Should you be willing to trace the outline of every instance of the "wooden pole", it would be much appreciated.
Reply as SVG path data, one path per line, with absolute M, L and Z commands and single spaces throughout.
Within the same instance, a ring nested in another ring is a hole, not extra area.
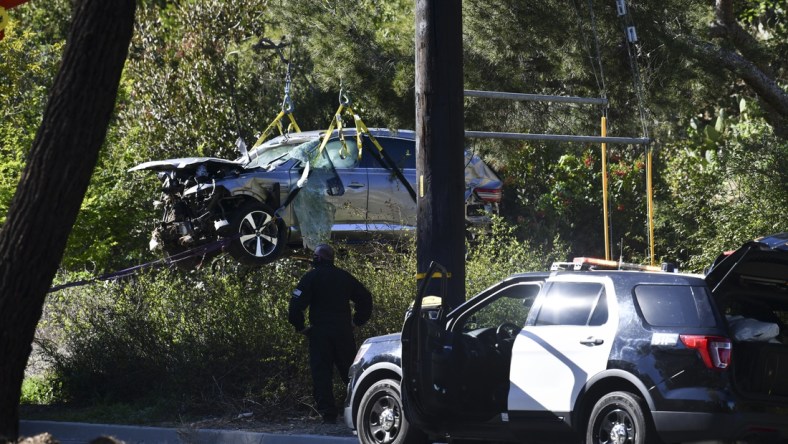
M 464 152 L 462 29 L 462 0 L 416 0 L 416 31 L 415 77 L 417 177 L 417 278 L 422 279 L 433 260 L 441 264 L 448 270 L 447 303 L 454 308 L 465 300 L 465 285 Z

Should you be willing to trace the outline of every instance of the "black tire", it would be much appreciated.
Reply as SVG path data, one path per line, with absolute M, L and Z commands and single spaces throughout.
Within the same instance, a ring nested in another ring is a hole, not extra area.
M 240 263 L 251 266 L 259 266 L 272 262 L 280 257 L 285 244 L 285 226 L 281 219 L 274 216 L 274 211 L 265 204 L 254 201 L 250 201 L 240 206 L 230 217 L 230 224 L 226 236 L 240 236 L 229 243 L 228 250 L 229 254 Z
M 642 399 L 638 396 L 628 392 L 611 392 L 600 399 L 594 406 L 590 415 L 586 430 L 586 444 L 643 444 L 647 442 L 647 425 L 642 406 Z
M 404 415 L 400 392 L 400 385 L 398 381 L 390 379 L 384 379 L 375 383 L 367 389 L 360 403 L 356 418 L 356 426 L 360 444 L 423 444 L 428 442 L 426 434 L 420 430 L 410 426 Z

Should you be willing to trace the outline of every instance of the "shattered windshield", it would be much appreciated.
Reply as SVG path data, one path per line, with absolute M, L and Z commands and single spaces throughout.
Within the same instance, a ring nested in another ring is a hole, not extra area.
M 286 160 L 290 158 L 290 151 L 293 150 L 293 145 L 282 145 L 268 148 L 267 147 L 256 150 L 251 155 L 252 159 L 250 163 L 246 165 L 246 168 L 268 167 L 270 165 L 276 162 Z

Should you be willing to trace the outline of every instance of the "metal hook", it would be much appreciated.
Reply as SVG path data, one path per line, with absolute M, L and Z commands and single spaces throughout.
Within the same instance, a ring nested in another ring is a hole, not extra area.
M 290 95 L 291 83 L 291 79 L 290 62 L 288 62 L 285 80 L 284 93 L 284 98 L 282 104 L 282 110 L 286 113 L 292 113 L 294 110 L 294 105 Z
M 346 92 L 345 94 L 344 87 L 341 80 L 340 84 L 339 101 L 340 105 L 344 106 L 348 106 L 352 104 L 352 101 Z
M 286 92 L 283 101 L 282 106 L 282 110 L 286 113 L 292 113 L 294 110 L 294 105 L 292 100 L 289 94 L 289 92 Z

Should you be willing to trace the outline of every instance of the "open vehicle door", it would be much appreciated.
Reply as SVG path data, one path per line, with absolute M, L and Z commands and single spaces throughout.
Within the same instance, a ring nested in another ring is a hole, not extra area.
M 718 295 L 734 292 L 738 288 L 748 285 L 748 288 L 774 292 L 775 288 L 784 291 L 788 285 L 788 233 L 781 233 L 749 241 L 738 249 L 732 252 L 721 254 L 707 272 L 705 279 L 713 294 Z
M 429 267 L 426 278 L 421 282 L 410 316 L 406 318 L 402 332 L 402 368 L 403 372 L 402 389 L 403 402 L 406 416 L 411 423 L 425 430 L 444 422 L 451 417 L 454 408 L 457 404 L 454 400 L 456 393 L 451 388 L 454 384 L 452 378 L 452 336 L 446 331 L 445 320 L 447 312 L 446 297 L 446 268 L 434 262 Z M 441 296 L 442 306 L 437 317 L 430 319 L 431 316 L 421 316 L 423 301 L 426 296 Z M 437 287 L 435 278 L 440 279 L 440 295 L 428 295 L 428 290 Z

